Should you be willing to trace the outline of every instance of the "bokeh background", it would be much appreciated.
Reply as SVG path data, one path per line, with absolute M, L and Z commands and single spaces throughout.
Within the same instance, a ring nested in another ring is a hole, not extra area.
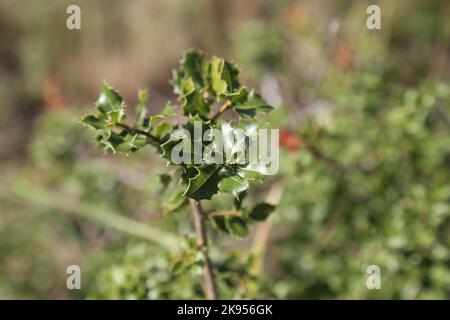
M 450 293 L 450 89 L 449 84 L 450 2 L 445 0 L 370 1 L 381 6 L 382 30 L 366 29 L 367 1 L 222 0 L 96 1 L 0 0 L 0 299 L 46 299 L 101 298 L 110 299 L 199 298 L 199 286 L 187 278 L 169 282 L 170 252 L 191 229 L 189 213 L 166 206 L 171 195 L 162 191 L 157 175 L 166 171 L 165 163 L 149 150 L 142 150 L 130 157 L 105 155 L 94 148 L 93 134 L 77 122 L 91 108 L 105 79 L 121 92 L 130 107 L 137 102 L 137 88 L 149 88 L 151 113 L 160 110 L 169 99 L 176 101 L 169 80 L 184 50 L 194 47 L 236 62 L 242 70 L 242 82 L 257 88 L 275 108 L 267 121 L 281 129 L 281 168 L 279 174 L 253 189 L 249 201 L 268 198 L 280 203 L 271 219 L 252 228 L 246 237 L 231 240 L 213 230 L 213 241 L 218 248 L 212 257 L 217 262 L 225 251 L 237 262 L 245 252 L 254 262 L 241 265 L 242 282 L 232 283 L 223 296 L 233 298 L 352 299 L 449 299 Z M 82 269 L 82 291 L 66 289 L 66 268 L 73 263 Z M 81 6 L 81 30 L 66 30 L 66 7 L 72 3 Z M 382 274 L 380 291 L 366 289 L 366 267 L 379 264 Z

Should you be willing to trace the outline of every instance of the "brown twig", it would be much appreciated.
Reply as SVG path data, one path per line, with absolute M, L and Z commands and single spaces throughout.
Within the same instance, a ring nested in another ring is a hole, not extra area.
M 252 247 L 252 251 L 255 257 L 254 262 L 252 266 L 252 271 L 256 273 L 262 272 L 268 244 L 269 240 L 269 234 L 271 230 L 272 223 L 272 219 L 270 216 L 268 219 L 258 226 L 253 239 Z M 265 201 L 275 206 L 279 204 L 281 198 L 284 191 L 284 188 L 282 184 L 276 183 L 271 188 Z
M 197 244 L 203 252 L 204 258 L 204 287 L 205 295 L 208 300 L 217 300 L 218 298 L 217 286 L 209 257 L 208 252 L 207 236 L 204 222 L 207 216 L 203 211 L 200 203 L 192 199 L 189 199 L 192 208 L 192 212 L 194 219 L 195 230 L 196 232 Z
M 231 101 L 227 101 L 212 117 L 210 120 L 213 122 L 214 122 L 226 111 L 230 108 L 232 107 L 232 105 Z
M 115 125 L 123 129 L 143 135 L 151 139 L 155 145 L 160 145 L 165 142 L 163 141 L 157 137 L 148 132 L 134 128 L 131 127 L 125 124 L 119 123 Z

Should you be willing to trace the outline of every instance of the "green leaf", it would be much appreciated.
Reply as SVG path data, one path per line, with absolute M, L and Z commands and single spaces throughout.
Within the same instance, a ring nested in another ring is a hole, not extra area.
M 251 210 L 249 216 L 252 220 L 261 221 L 265 220 L 273 211 L 276 208 L 273 205 L 263 202 L 258 204 Z
M 172 162 L 171 157 L 172 149 L 177 145 L 180 143 L 181 139 L 178 141 L 176 141 L 168 140 L 164 143 L 160 145 L 160 146 L 162 153 L 162 157 L 167 160 L 167 161 Z
M 121 109 L 117 110 L 110 111 L 106 114 L 109 116 L 111 122 L 115 124 L 117 123 L 121 123 L 124 118 L 125 118 L 125 114 L 124 109 Z
M 198 167 L 183 167 L 183 171 L 182 178 L 186 181 L 190 180 L 188 179 L 193 179 L 199 175 L 200 173 L 200 171 L 196 168 Z
M 248 95 L 248 91 L 245 87 L 241 87 L 239 90 L 233 93 L 229 94 L 227 98 L 234 104 L 244 104 L 247 99 Z
M 183 207 L 186 202 L 186 198 L 183 195 L 183 191 L 180 185 L 172 188 L 168 188 L 163 197 L 162 206 L 165 213 L 171 213 L 175 212 L 181 208 Z
M 145 89 L 140 89 L 138 92 L 138 97 L 139 101 L 136 107 L 137 120 L 136 121 L 137 126 L 141 126 L 144 125 L 144 121 L 146 118 L 147 113 L 146 104 L 148 100 L 149 95 L 147 90 Z
M 226 224 L 225 217 L 221 216 L 214 216 L 213 218 L 214 226 L 221 231 L 227 233 L 229 233 L 229 231 Z
M 236 171 L 232 166 L 226 165 L 219 171 L 219 175 L 221 178 L 225 178 L 230 177 L 235 175 Z
M 213 218 L 214 226 L 221 231 L 225 233 L 240 237 L 245 237 L 248 233 L 248 229 L 246 221 L 240 217 L 232 216 L 214 216 Z
M 213 58 L 210 63 L 211 85 L 212 88 L 216 96 L 221 96 L 225 95 L 228 91 L 227 90 L 228 86 L 226 81 L 222 79 L 222 73 L 224 62 L 224 60 L 216 57 L 213 57 Z
M 226 218 L 225 218 L 227 226 L 227 227 L 230 231 L 230 233 L 236 236 L 240 237 L 244 237 L 248 234 L 248 230 L 246 221 L 239 217 L 228 217 Z
M 241 85 L 240 86 L 239 79 L 239 72 L 238 68 L 234 64 L 227 61 L 224 61 L 222 70 L 222 74 L 221 76 L 223 80 L 227 83 L 228 93 L 232 93 L 238 90 Z
M 211 102 L 205 100 L 202 92 L 198 91 L 195 86 L 192 78 L 182 80 L 181 85 L 182 89 L 181 90 L 180 100 L 182 101 L 182 105 L 185 115 L 189 115 L 190 114 L 194 115 L 198 114 L 205 118 L 208 117 L 209 111 L 210 113 Z
M 257 112 L 268 112 L 272 110 L 273 108 L 263 99 L 256 93 L 255 93 L 253 89 L 248 95 L 246 101 L 235 105 L 235 110 L 242 116 L 246 116 L 253 117 L 255 116 Z
M 192 178 L 188 179 L 188 186 L 184 194 L 188 197 L 194 199 L 198 201 L 204 199 L 211 199 L 212 196 L 218 192 L 218 184 L 220 180 L 218 173 L 220 169 L 220 166 L 213 164 L 209 165 L 203 165 L 195 168 L 199 171 L 199 174 Z
M 171 181 L 171 176 L 168 174 L 161 174 L 158 176 L 161 183 L 163 187 L 163 189 L 165 189 L 167 188 Z
M 82 123 L 91 127 L 95 129 L 102 129 L 107 127 L 107 125 L 105 121 L 100 119 L 93 115 L 87 115 L 83 117 L 81 121 Z
M 110 111 L 115 110 L 124 109 L 124 104 L 123 99 L 118 92 L 112 87 L 105 82 L 104 83 L 101 90 L 100 95 L 96 103 L 96 107 L 101 113 L 106 114 Z
M 160 146 L 162 153 L 162 157 L 171 163 L 172 163 L 172 151 L 177 145 L 187 143 L 189 138 L 187 134 L 182 136 L 181 138 L 180 136 L 178 140 L 172 140 L 168 139 L 167 141 L 160 145 Z M 194 156 L 194 151 L 192 145 L 192 139 L 193 135 L 191 135 L 189 140 L 191 144 L 191 152 L 186 149 L 182 149 L 183 154 L 183 158 L 185 156 L 192 161 Z M 181 150 L 177 150 L 180 152 L 181 154 Z M 184 127 L 187 128 L 187 125 Z
M 235 200 L 234 198 L 234 203 L 233 205 L 236 210 L 240 210 L 242 207 L 243 200 L 245 199 L 248 193 L 247 190 L 242 192 L 241 192 Z
M 119 146 L 124 143 L 124 135 L 115 133 L 109 129 L 104 129 L 106 130 L 99 130 L 99 134 L 96 139 L 97 141 L 98 147 L 109 153 L 116 153 Z
M 238 176 L 230 176 L 232 177 L 225 178 L 221 180 L 218 186 L 219 190 L 224 193 L 230 193 L 237 199 L 239 199 L 239 195 L 240 193 L 245 191 L 249 188 L 249 184 L 248 181 Z
M 144 136 L 137 134 L 131 135 L 133 134 L 127 134 L 123 139 L 121 143 L 116 146 L 115 149 L 117 152 L 121 152 L 125 153 L 134 152 L 141 148 L 147 144 L 147 138 Z
M 163 138 L 166 135 L 173 131 L 173 126 L 170 124 L 166 122 L 162 122 L 155 127 L 153 133 L 154 131 L 155 136 L 159 138 Z
M 164 108 L 162 110 L 159 114 L 161 116 L 166 117 L 171 116 L 175 114 L 174 107 L 171 103 L 172 102 L 168 101 Z
M 182 82 L 184 79 L 191 78 L 196 88 L 201 88 L 205 87 L 205 73 L 207 65 L 206 61 L 206 57 L 205 53 L 192 49 L 188 49 L 184 54 L 180 62 L 179 70 L 173 72 L 173 78 L 172 82 L 176 93 L 182 93 Z
M 210 75 L 211 87 L 214 93 L 218 97 L 225 97 L 233 93 L 238 90 L 240 86 L 239 79 L 239 71 L 236 66 L 228 62 L 223 59 L 217 57 L 213 57 L 210 62 Z

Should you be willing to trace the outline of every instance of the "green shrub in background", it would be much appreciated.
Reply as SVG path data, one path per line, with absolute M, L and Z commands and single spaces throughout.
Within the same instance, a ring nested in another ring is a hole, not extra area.
M 450 294 L 450 235 L 450 88 L 442 84 L 426 84 L 418 88 L 390 95 L 381 90 L 377 91 L 384 102 L 373 106 L 374 95 L 365 90 L 363 95 L 351 91 L 341 106 L 329 106 L 306 118 L 299 130 L 302 143 L 300 150 L 284 161 L 286 188 L 278 210 L 279 230 L 284 230 L 269 254 L 280 258 L 274 282 L 275 290 L 281 297 L 296 298 L 392 298 L 396 299 L 433 298 L 448 299 Z M 367 290 L 365 280 L 366 268 L 373 263 L 381 268 L 381 290 Z

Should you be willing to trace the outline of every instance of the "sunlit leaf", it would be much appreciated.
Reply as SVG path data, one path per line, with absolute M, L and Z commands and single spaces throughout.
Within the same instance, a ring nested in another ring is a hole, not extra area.
M 225 178 L 221 180 L 218 186 L 220 191 L 224 193 L 229 193 L 233 195 L 234 197 L 238 199 L 240 193 L 247 190 L 249 188 L 249 184 L 248 181 L 238 176 L 230 176 L 232 177 Z

